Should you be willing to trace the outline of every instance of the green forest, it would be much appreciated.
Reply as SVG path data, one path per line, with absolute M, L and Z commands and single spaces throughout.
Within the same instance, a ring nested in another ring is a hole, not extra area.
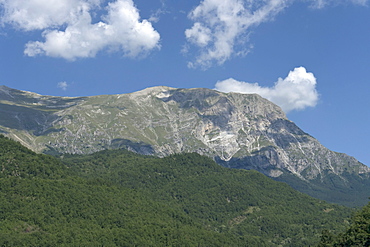
M 328 230 L 323 231 L 319 247 L 337 247 L 356 246 L 360 247 L 364 246 L 366 247 L 370 246 L 370 203 L 365 206 L 359 211 L 354 214 L 351 219 L 351 225 L 347 228 L 345 232 L 335 235 Z
M 211 159 L 194 153 L 174 155 L 163 158 L 139 155 L 125 150 L 108 150 L 88 155 L 65 155 L 58 157 L 35 153 L 6 137 L 0 136 L 0 246 L 370 246 L 370 205 L 356 212 L 350 208 L 318 200 L 296 191 L 284 183 L 274 181 L 258 172 L 225 168 L 217 164 Z

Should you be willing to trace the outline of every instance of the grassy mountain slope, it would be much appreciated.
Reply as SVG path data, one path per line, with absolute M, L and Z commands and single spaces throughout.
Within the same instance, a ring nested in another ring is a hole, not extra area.
M 117 246 L 307 246 L 318 243 L 322 229 L 344 230 L 351 209 L 323 202 L 298 192 L 283 183 L 276 182 L 255 171 L 227 169 L 218 165 L 210 159 L 196 154 L 173 155 L 165 158 L 157 158 L 150 156 L 143 156 L 122 150 L 104 151 L 86 156 L 65 156 L 61 160 L 49 156 L 37 154 L 6 138 L 0 136 L 0 164 L 2 168 L 0 178 L 0 246 L 90 246 L 94 245 Z

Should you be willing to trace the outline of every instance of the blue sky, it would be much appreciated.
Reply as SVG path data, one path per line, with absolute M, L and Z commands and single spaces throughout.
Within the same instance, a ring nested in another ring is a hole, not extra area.
M 105 94 L 129 93 L 153 86 L 163 85 L 178 88 L 190 88 L 199 87 L 248 93 L 258 93 L 281 106 L 287 113 L 288 118 L 331 150 L 346 153 L 369 165 L 370 114 L 368 109 L 370 105 L 370 9 L 368 0 L 190 0 L 183 1 L 165 0 L 27 0 L 0 0 L 0 84 L 45 95 L 66 96 L 87 96 Z

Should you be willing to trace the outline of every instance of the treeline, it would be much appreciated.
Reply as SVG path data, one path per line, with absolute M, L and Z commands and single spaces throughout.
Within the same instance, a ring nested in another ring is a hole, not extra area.
M 257 172 L 223 168 L 210 159 L 196 154 L 173 155 L 165 158 L 138 155 L 124 150 L 108 150 L 85 156 L 65 155 L 59 158 L 35 153 L 0 135 L 0 246 L 197 246 L 311 246 L 319 244 L 322 230 L 330 229 L 331 239 L 349 226 L 348 221 L 352 209 L 324 202 L 300 193 L 283 183 L 276 182 Z

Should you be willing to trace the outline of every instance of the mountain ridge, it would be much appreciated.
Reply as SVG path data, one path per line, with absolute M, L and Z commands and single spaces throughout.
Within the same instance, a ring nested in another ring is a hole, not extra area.
M 55 154 L 68 153 L 85 154 L 107 149 L 126 148 L 137 153 L 156 155 L 162 157 L 177 153 L 196 152 L 213 158 L 220 164 L 227 167 L 257 170 L 278 180 L 288 176 L 291 181 L 295 176 L 310 186 L 314 185 L 324 188 L 327 180 L 334 181 L 330 185 L 333 190 L 346 188 L 352 193 L 350 180 L 359 181 L 357 187 L 361 187 L 362 181 L 369 185 L 370 169 L 350 156 L 328 150 L 314 138 L 303 131 L 286 117 L 285 113 L 276 105 L 256 94 L 224 93 L 205 88 L 181 89 L 159 86 L 127 94 L 103 95 L 84 97 L 61 97 L 47 96 L 6 88 L 0 88 L 0 130 L 35 151 Z M 366 192 L 362 188 L 361 197 L 364 197 Z

